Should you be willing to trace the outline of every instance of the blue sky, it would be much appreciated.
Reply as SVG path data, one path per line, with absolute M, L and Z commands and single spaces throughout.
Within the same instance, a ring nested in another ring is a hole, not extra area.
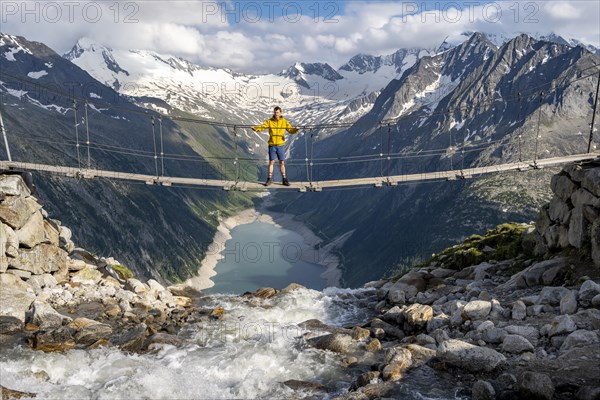
M 565 37 L 600 46 L 600 2 L 591 0 L 573 1 L 566 0 L 532 1 L 503 0 L 499 1 L 399 1 L 280 0 L 258 1 L 207 0 L 97 1 L 17 1 L 1 0 L 0 5 L 0 22 L 3 32 L 21 35 L 31 40 L 42 41 L 61 54 L 68 51 L 80 37 L 87 37 L 114 49 L 143 49 L 181 57 L 204 66 L 227 67 L 240 72 L 253 73 L 278 72 L 296 62 L 327 62 L 337 69 L 355 54 L 362 53 L 377 55 L 391 54 L 400 48 L 437 48 L 445 38 L 456 43 L 465 39 L 464 32 L 480 31 L 511 37 L 520 33 L 541 34 L 556 33 Z

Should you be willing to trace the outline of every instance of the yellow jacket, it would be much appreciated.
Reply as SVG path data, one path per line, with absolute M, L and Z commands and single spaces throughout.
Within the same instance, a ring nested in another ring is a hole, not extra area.
M 286 130 L 291 134 L 297 133 L 300 129 L 293 128 L 291 124 L 283 117 L 277 118 L 274 116 L 269 119 L 259 126 L 252 128 L 253 131 L 258 132 L 262 131 L 268 128 L 269 130 L 269 139 L 268 146 L 280 146 L 285 144 L 284 134 Z

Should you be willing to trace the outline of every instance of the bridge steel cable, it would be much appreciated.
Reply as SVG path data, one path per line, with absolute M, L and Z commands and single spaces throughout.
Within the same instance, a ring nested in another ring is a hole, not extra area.
M 76 150 L 77 156 L 78 168 L 81 169 L 80 145 L 79 140 L 78 124 L 77 113 L 77 102 L 74 98 L 73 102 L 74 120 L 74 125 L 76 140 Z
M 383 160 L 383 141 L 384 133 L 383 135 L 382 124 L 380 120 L 379 124 L 379 128 L 378 129 L 380 133 L 380 150 L 379 154 L 380 164 L 380 177 L 382 178 L 384 177 L 383 168 L 384 161 Z
M 85 114 L 86 128 L 86 136 L 87 156 L 87 169 L 91 168 L 90 144 L 89 126 L 88 117 L 88 105 L 87 100 L 84 105 Z
M 544 92 L 540 92 L 540 95 L 538 109 L 538 116 L 535 141 L 535 146 L 533 164 L 535 168 L 537 166 L 538 152 L 538 145 L 540 137 L 541 114 L 541 107 L 543 99 Z
M 448 130 L 449 134 L 449 146 L 448 150 L 450 165 L 450 169 L 453 170 L 453 157 L 452 134 L 452 129 Z M 464 124 L 466 127 L 466 115 L 465 118 Z
M 467 125 L 465 122 L 463 132 L 464 136 L 463 138 L 463 142 L 461 146 L 461 167 L 460 169 L 461 173 L 461 177 L 464 177 L 464 171 L 463 173 L 464 167 L 464 159 L 465 149 L 467 138 L 467 132 L 468 130 Z
M 163 133 L 162 116 L 159 116 L 159 123 L 160 143 L 160 148 L 161 168 L 161 176 L 165 176 L 164 163 L 164 154 L 163 137 Z
M 240 167 L 238 157 L 238 143 L 237 126 L 233 126 L 234 148 L 235 158 L 233 163 L 235 167 L 235 181 L 236 185 L 239 183 L 240 179 Z
M 308 145 L 308 135 L 306 130 L 303 130 L 304 143 L 305 151 L 305 157 L 306 175 L 306 179 L 309 184 L 312 185 L 312 181 L 310 178 L 309 164 Z
M 388 129 L 387 150 L 387 157 L 386 155 L 387 163 L 387 174 L 386 183 L 390 184 L 391 166 L 391 155 L 390 157 L 391 151 L 391 126 L 392 125 L 388 124 Z
M 158 177 L 159 175 L 158 163 L 157 148 L 156 138 L 155 129 L 155 120 L 154 116 L 151 117 L 152 131 L 153 143 L 154 151 L 154 155 L 153 155 L 155 167 L 156 176 Z
M 599 71 L 597 84 L 594 104 L 590 129 L 589 139 L 588 143 L 587 152 L 590 153 L 593 139 L 594 128 L 597 106 L 598 106 L 598 102 L 600 89 L 600 71 Z
M 519 162 L 523 162 L 522 155 L 522 125 L 519 129 L 518 136 L 518 146 L 519 158 Z M 518 92 L 518 114 L 517 121 L 521 121 L 521 106 L 522 108 L 521 101 L 521 94 L 522 93 Z
M 313 153 L 314 147 L 314 133 L 312 129 L 310 131 L 311 133 L 310 137 L 311 141 L 310 148 L 310 164 L 309 162 L 310 168 L 310 175 L 309 179 L 311 188 L 313 185 L 314 177 L 313 173 L 314 157 L 313 159 L 314 151 Z

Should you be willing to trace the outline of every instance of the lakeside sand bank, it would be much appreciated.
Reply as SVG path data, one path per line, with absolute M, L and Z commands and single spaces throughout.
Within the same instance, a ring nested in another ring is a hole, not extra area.
M 269 214 L 263 213 L 263 207 L 258 209 L 247 209 L 235 215 L 225 219 L 219 224 L 217 231 L 198 272 L 198 275 L 185 281 L 182 285 L 198 290 L 206 289 L 214 286 L 212 279 L 216 274 L 215 269 L 218 261 L 222 259 L 222 252 L 225 248 L 225 242 L 232 238 L 230 233 L 235 227 L 257 221 L 269 224 L 296 232 L 304 238 L 303 243 L 299 243 L 300 249 L 300 259 L 306 262 L 322 265 L 326 270 L 320 275 L 325 281 L 327 286 L 339 286 L 341 280 L 340 259 L 334 252 L 337 242 L 318 248 L 322 240 L 302 222 L 294 220 L 293 215 L 269 212 Z

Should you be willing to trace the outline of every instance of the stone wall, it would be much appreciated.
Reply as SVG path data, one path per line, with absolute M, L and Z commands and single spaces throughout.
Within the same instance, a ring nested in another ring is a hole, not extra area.
M 56 220 L 50 219 L 21 176 L 2 174 L 0 181 L 0 346 L 28 345 L 35 349 L 47 351 L 64 351 L 76 346 L 80 348 L 113 345 L 127 351 L 140 351 L 152 344 L 155 336 L 157 341 L 168 339 L 177 342 L 170 334 L 178 331 L 185 321 L 199 315 L 190 298 L 177 295 L 177 288 L 172 291 L 153 280 L 143 283 L 132 277 L 129 270 L 111 257 L 99 257 L 81 248 L 77 248 L 71 239 L 71 231 Z
M 69 267 L 72 260 L 67 256 L 75 247 L 70 237 L 71 233 L 69 229 L 61 226 L 60 222 L 49 218 L 20 175 L 0 175 L 0 283 L 3 314 L 15 316 L 23 321 L 28 302 L 16 301 L 17 291 L 21 295 L 30 294 L 33 301 L 33 292 L 44 287 L 55 285 L 68 277 Z
M 587 163 L 568 165 L 558 174 L 552 177 L 551 186 L 554 195 L 550 203 L 543 207 L 534 229 L 525 239 L 525 246 L 538 256 L 546 256 L 568 248 L 578 249 L 585 253 L 591 251 L 591 257 L 596 267 L 600 267 L 600 160 Z

